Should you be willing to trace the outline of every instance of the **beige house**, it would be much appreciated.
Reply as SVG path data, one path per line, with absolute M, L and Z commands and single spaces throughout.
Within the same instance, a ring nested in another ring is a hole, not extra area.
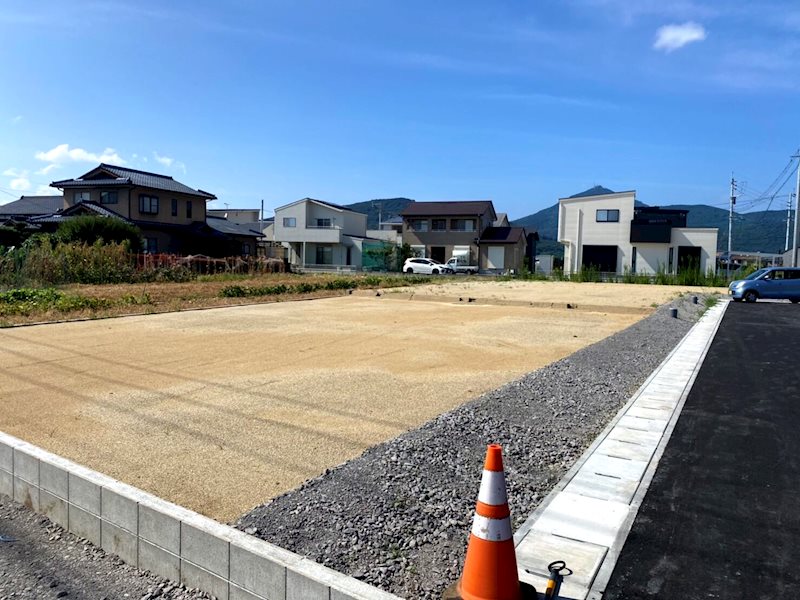
M 462 264 L 475 265 L 480 272 L 492 273 L 518 272 L 526 262 L 529 240 L 525 228 L 511 227 L 505 213 L 496 213 L 492 201 L 447 201 L 443 202 L 416 202 L 409 204 L 403 212 L 402 241 L 410 246 L 415 254 L 444 263 L 455 256 Z
M 445 201 L 443 202 L 413 202 L 403 210 L 402 241 L 410 246 L 416 255 L 444 263 L 454 256 L 466 256 L 469 264 L 478 264 L 478 251 L 481 232 L 493 225 L 497 217 L 492 201 Z
M 207 222 L 206 202 L 217 198 L 212 194 L 199 189 L 194 189 L 168 176 L 109 164 L 101 164 L 78 178 L 52 182 L 50 186 L 63 191 L 64 205 L 60 212 L 30 220 L 44 226 L 56 227 L 59 222 L 78 214 L 92 214 L 123 219 L 139 227 L 143 234 L 145 251 L 151 253 L 197 254 L 221 256 L 253 253 L 259 234 L 255 226 L 251 234 L 243 230 L 231 231 L 227 224 L 215 219 L 213 228 Z
M 636 191 L 615 192 L 599 186 L 559 201 L 558 241 L 564 245 L 564 274 L 571 274 L 590 267 L 601 272 L 621 274 L 628 272 L 640 274 L 654 274 L 661 271 L 673 274 L 684 268 L 700 269 L 703 273 L 716 271 L 716 251 L 718 230 L 714 228 L 691 228 L 686 226 L 686 211 L 660 209 L 656 207 L 636 207 Z

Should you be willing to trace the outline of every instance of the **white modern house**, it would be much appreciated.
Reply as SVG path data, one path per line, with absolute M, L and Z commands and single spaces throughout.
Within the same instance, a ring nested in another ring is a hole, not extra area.
M 717 228 L 691 228 L 686 226 L 687 210 L 670 210 L 644 206 L 636 207 L 636 191 L 614 192 L 599 185 L 579 194 L 559 200 L 558 229 L 558 241 L 564 245 L 564 274 L 572 274 L 586 268 L 617 274 L 628 272 L 640 274 L 654 274 L 660 271 L 674 274 L 685 268 L 699 269 L 702 273 L 716 272 Z
M 296 268 L 328 269 L 337 270 L 361 269 L 364 242 L 369 240 L 366 235 L 367 214 L 359 213 L 335 204 L 310 198 L 305 198 L 295 202 L 276 208 L 272 235 L 275 242 L 279 242 L 288 249 L 287 257 L 291 265 Z

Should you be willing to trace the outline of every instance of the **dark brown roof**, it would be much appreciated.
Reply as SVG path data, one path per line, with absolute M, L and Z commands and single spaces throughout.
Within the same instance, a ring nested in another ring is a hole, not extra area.
M 521 227 L 487 227 L 481 235 L 479 243 L 518 243 L 521 239 L 525 240 L 525 229 Z
M 489 211 L 492 216 L 493 221 L 496 217 L 492 201 L 444 201 L 442 202 L 414 202 L 408 205 L 401 213 L 402 217 L 429 216 L 472 216 L 481 215 Z

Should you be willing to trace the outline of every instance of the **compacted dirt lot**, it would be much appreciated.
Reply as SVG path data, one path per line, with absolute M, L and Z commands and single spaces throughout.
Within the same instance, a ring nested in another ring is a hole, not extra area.
M 230 521 L 252 507 L 384 441 L 509 380 L 568 355 L 641 319 L 651 305 L 663 303 L 681 291 L 673 287 L 545 283 L 477 283 L 457 280 L 431 289 L 441 296 L 438 301 L 409 301 L 410 293 L 357 294 L 337 298 L 36 326 L 0 330 L 0 430 L 222 521 Z M 564 302 L 572 302 L 583 310 L 566 309 Z

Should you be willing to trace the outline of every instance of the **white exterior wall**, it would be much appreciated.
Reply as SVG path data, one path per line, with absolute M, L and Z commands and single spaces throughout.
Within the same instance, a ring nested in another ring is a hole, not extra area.
M 399 246 L 402 245 L 402 234 L 394 230 L 381 229 L 379 230 L 366 230 L 366 237 L 383 240 Z
M 361 236 L 366 236 L 367 226 L 367 215 L 351 211 L 343 211 L 342 233 L 346 235 Z
M 306 216 L 305 203 L 296 203 L 276 209 L 275 213 L 274 230 L 274 237 L 275 241 L 286 242 L 299 241 L 303 241 L 306 225 Z M 296 218 L 296 227 L 292 228 L 288 228 L 283 225 L 284 218 L 290 218 L 292 217 Z
M 675 248 L 674 252 L 676 267 L 678 258 L 678 246 L 697 246 L 701 247 L 701 271 L 705 273 L 709 272 L 716 273 L 716 256 L 718 229 L 714 228 L 673 228 L 670 245 Z
M 668 271 L 669 249 L 669 244 L 653 243 L 637 243 L 632 245 L 636 250 L 637 255 L 635 272 L 639 274 L 655 274 L 661 270 L 665 272 Z M 674 261 L 677 260 L 677 254 L 674 254 Z M 675 266 L 673 263 L 673 271 Z
M 630 223 L 634 215 L 635 192 L 620 193 L 570 199 L 559 199 L 558 241 L 565 244 L 565 255 L 564 274 L 570 274 L 580 270 L 582 259 L 582 247 L 586 245 L 594 245 L 615 246 L 619 247 L 616 271 L 621 274 L 631 264 Z M 596 222 L 596 211 L 605 209 L 620 210 L 619 223 Z

